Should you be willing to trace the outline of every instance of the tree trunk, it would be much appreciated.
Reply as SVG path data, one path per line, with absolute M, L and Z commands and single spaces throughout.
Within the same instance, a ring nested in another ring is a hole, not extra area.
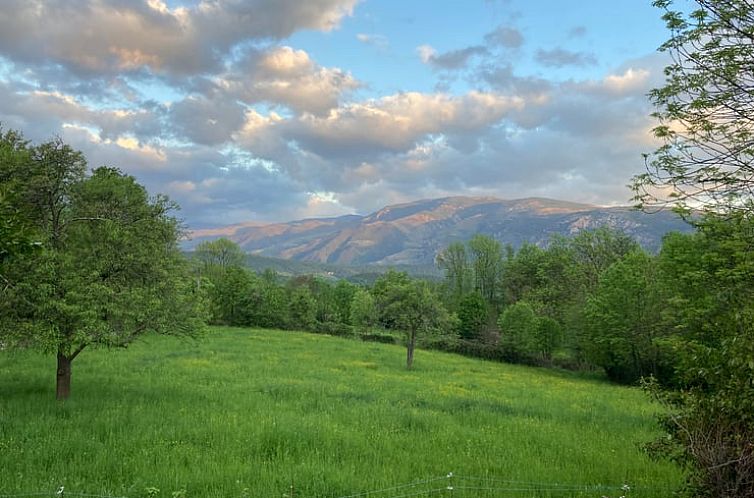
M 415 333 L 411 333 L 407 342 L 407 369 L 412 369 L 414 352 L 416 335 Z
M 72 362 L 73 358 L 67 356 L 61 352 L 58 352 L 57 357 L 56 399 L 61 400 L 65 400 L 69 398 L 70 394 L 71 382 Z

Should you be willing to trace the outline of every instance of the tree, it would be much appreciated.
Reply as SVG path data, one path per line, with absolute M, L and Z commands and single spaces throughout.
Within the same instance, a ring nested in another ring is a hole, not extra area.
M 200 263 L 205 275 L 211 276 L 214 272 L 223 270 L 230 267 L 242 267 L 245 265 L 246 255 L 238 244 L 226 238 L 221 238 L 214 241 L 205 241 L 198 244 L 194 251 L 194 256 Z
M 310 290 L 307 286 L 296 286 L 291 291 L 289 299 L 289 317 L 291 322 L 291 326 L 305 330 L 311 330 L 316 322 L 317 304 Z
M 479 292 L 471 292 L 462 297 L 458 306 L 459 331 L 462 339 L 471 340 L 477 340 L 481 339 L 488 324 L 488 307 L 486 302 Z
M 377 300 L 384 321 L 390 324 L 390 328 L 400 330 L 405 333 L 407 350 L 406 363 L 407 369 L 412 369 L 416 344 L 419 337 L 450 330 L 453 326 L 451 317 L 427 282 L 409 279 L 406 273 L 390 271 L 375 282 L 375 289 L 379 289 Z
M 528 303 L 524 301 L 520 301 L 506 308 L 499 318 L 499 325 L 501 332 L 501 344 L 507 357 L 513 360 L 520 360 L 530 356 L 536 349 L 536 338 L 537 316 L 532 306 Z
M 289 316 L 289 301 L 288 296 L 284 288 L 277 283 L 278 277 L 274 270 L 267 269 L 262 273 L 259 284 L 255 285 L 249 298 L 247 312 L 249 316 L 249 324 L 266 328 L 274 328 L 283 329 L 288 327 L 290 323 Z
M 617 382 L 632 383 L 651 375 L 667 380 L 667 372 L 663 371 L 662 348 L 658 340 L 664 336 L 660 315 L 662 307 L 662 298 L 658 293 L 655 271 L 655 264 L 651 257 L 642 251 L 635 251 L 613 265 L 605 271 L 595 292 L 587 300 L 585 311 L 585 326 L 587 337 L 585 344 L 588 359 L 594 364 L 604 368 L 609 378 Z
M 250 309 L 253 290 L 260 285 L 255 274 L 245 267 L 246 256 L 242 249 L 234 242 L 225 238 L 221 238 L 214 241 L 204 241 L 197 245 L 192 255 L 194 270 L 198 276 L 197 285 L 201 285 L 204 280 L 209 282 L 207 293 L 210 299 L 211 323 L 238 326 L 250 324 L 252 312 Z
M 395 316 L 388 312 L 387 308 L 391 303 L 397 288 L 401 288 L 410 284 L 411 280 L 406 272 L 399 272 L 391 269 L 376 279 L 371 289 L 371 293 L 374 298 L 377 314 L 378 323 L 387 329 L 396 329 Z
M 510 252 L 503 265 L 503 269 L 505 278 L 502 284 L 504 295 L 505 304 L 514 304 L 519 301 L 528 300 L 533 292 L 541 286 L 540 277 L 540 269 L 544 256 L 544 250 L 534 244 L 528 243 L 524 243 L 516 253 Z
M 588 291 L 592 291 L 598 284 L 601 274 L 613 264 L 632 252 L 640 250 L 640 247 L 636 240 L 619 229 L 604 226 L 593 230 L 582 230 L 567 243 L 577 266 L 581 278 Z
M 706 216 L 697 233 L 688 235 L 674 234 L 666 239 L 659 257 L 659 263 L 667 295 L 663 312 L 666 323 L 674 332 L 671 344 L 676 363 L 674 383 L 670 386 L 656 386 L 654 391 L 671 409 L 664 423 L 670 438 L 662 440 L 665 447 L 670 443 L 671 454 L 681 459 L 691 470 L 689 491 L 695 496 L 741 497 L 754 495 L 754 395 L 754 253 L 751 249 L 754 238 L 754 220 L 740 211 L 732 215 Z
M 350 315 L 350 323 L 363 333 L 367 333 L 376 324 L 377 318 L 377 314 L 374 299 L 369 291 L 365 289 L 358 289 L 354 294 L 351 302 Z
M 502 248 L 499 242 L 487 236 L 478 234 L 473 237 L 468 243 L 473 259 L 472 264 L 474 276 L 474 287 L 484 298 L 491 307 L 495 308 L 499 294 L 499 284 L 501 279 L 503 262 Z
M 436 265 L 445 272 L 445 284 L 449 302 L 453 311 L 458 306 L 464 295 L 468 293 L 471 287 L 471 269 L 469 265 L 466 249 L 464 244 L 460 242 L 453 242 L 445 249 L 438 254 L 436 258 Z
M 754 64 L 754 5 L 748 0 L 695 0 L 699 8 L 688 15 L 672 10 L 672 0 L 655 0 L 654 5 L 664 10 L 664 19 L 672 36 L 659 49 L 671 55 L 672 61 L 665 69 L 666 79 L 665 86 L 652 90 L 649 96 L 657 110 L 653 115 L 659 122 L 653 134 L 664 143 L 652 155 L 646 155 L 647 172 L 634 178 L 633 185 L 637 202 L 646 207 L 674 204 L 683 209 L 704 207 L 718 211 L 743 210 L 751 212 L 753 208 L 754 178 L 754 112 Z
M 12 130 L 4 132 L 0 127 L 0 265 L 6 259 L 17 253 L 25 252 L 35 247 L 37 242 L 34 235 L 32 225 L 20 207 L 24 201 L 19 192 L 20 178 L 16 178 L 20 172 L 29 172 L 30 153 L 28 149 L 28 142 L 24 140 L 21 134 Z
M 166 197 L 150 198 L 145 189 L 130 177 L 113 168 L 97 168 L 88 178 L 85 174 L 86 164 L 83 155 L 57 139 L 29 148 L 31 159 L 26 169 L 9 171 L 8 177 L 17 182 L 22 197 L 24 213 L 41 235 L 41 246 L 38 251 L 13 258 L 3 266 L 9 285 L 0 302 L 0 334 L 8 345 L 21 347 L 36 346 L 57 355 L 57 397 L 64 400 L 70 396 L 72 363 L 85 348 L 94 346 L 125 347 L 139 336 L 149 332 L 190 335 L 200 331 L 204 319 L 202 295 L 195 289 L 185 260 L 176 246 L 181 226 L 170 214 L 174 206 Z
M 583 230 L 570 239 L 557 241 L 556 245 L 564 245 L 572 261 L 564 280 L 568 282 L 562 287 L 567 293 L 563 294 L 565 305 L 562 309 L 562 317 L 567 343 L 574 353 L 577 359 L 589 361 L 585 349 L 591 346 L 590 339 L 584 336 L 588 328 L 585 314 L 587 298 L 596 292 L 602 276 L 607 269 L 630 253 L 641 249 L 637 241 L 619 229 L 604 226 L 593 230 Z
M 547 316 L 539 316 L 536 323 L 535 342 L 536 351 L 544 362 L 551 363 L 553 352 L 561 345 L 562 339 L 562 328 L 559 322 L 552 318 Z
M 504 353 L 510 360 L 517 361 L 539 362 L 549 363 L 556 348 L 561 344 L 562 329 L 559 323 L 553 318 L 538 314 L 533 305 L 525 301 L 520 301 L 512 305 L 508 306 L 500 316 L 498 322 L 501 332 L 501 343 Z
M 261 285 L 258 278 L 252 271 L 240 266 L 230 266 L 223 268 L 211 268 L 211 285 L 208 292 L 210 303 L 211 317 L 212 323 L 236 326 L 250 325 L 254 313 L 252 299 L 253 292 Z
M 661 48 L 672 56 L 672 62 L 665 68 L 666 86 L 650 91 L 650 98 L 657 109 L 654 115 L 659 121 L 653 132 L 664 143 L 652 154 L 646 156 L 647 172 L 633 179 L 635 198 L 643 207 L 672 204 L 684 211 L 701 208 L 712 214 L 697 224 L 712 247 L 699 276 L 708 279 L 711 289 L 700 293 L 694 310 L 677 324 L 688 331 L 679 335 L 678 350 L 688 352 L 678 365 L 680 384 L 678 392 L 666 393 L 676 409 L 671 415 L 671 436 L 694 470 L 691 476 L 692 491 L 701 496 L 754 496 L 754 424 L 751 420 L 753 371 L 751 300 L 740 302 L 734 294 L 752 286 L 749 261 L 754 241 L 751 228 L 754 211 L 754 112 L 754 6 L 750 0 L 695 0 L 699 8 L 687 15 L 672 9 L 672 0 L 655 0 L 655 5 L 662 8 L 671 37 Z M 714 346 L 707 345 L 707 341 L 719 342 Z M 739 248 L 731 254 L 731 244 Z
M 333 290 L 333 297 L 335 305 L 336 317 L 337 322 L 344 324 L 351 324 L 352 308 L 352 301 L 359 288 L 346 280 L 339 280 Z

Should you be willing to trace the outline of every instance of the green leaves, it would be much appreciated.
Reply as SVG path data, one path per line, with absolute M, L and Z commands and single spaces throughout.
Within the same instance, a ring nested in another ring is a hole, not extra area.
M 754 164 L 750 137 L 754 121 L 751 110 L 754 105 L 754 13 L 754 6 L 748 0 L 697 0 L 699 8 L 687 14 L 672 10 L 672 0 L 662 0 L 653 3 L 665 11 L 663 17 L 672 35 L 659 49 L 671 54 L 672 62 L 665 68 L 666 84 L 649 92 L 649 98 L 658 110 L 652 115 L 660 122 L 653 132 L 664 144 L 646 158 L 647 174 L 635 176 L 632 182 L 636 202 L 645 207 L 673 205 L 683 208 L 705 208 L 711 211 L 751 210 L 752 193 L 754 188 Z
M 187 264 L 177 248 L 179 224 L 169 213 L 173 205 L 164 196 L 150 198 L 145 189 L 133 178 L 113 168 L 98 168 L 85 177 L 86 161 L 81 153 L 72 149 L 58 138 L 33 147 L 7 134 L 0 138 L 0 153 L 9 156 L 15 150 L 17 161 L 4 163 L 0 175 L 0 189 L 13 188 L 13 204 L 11 209 L 0 199 L 0 212 L 12 211 L 11 221 L 0 223 L 0 233 L 13 232 L 0 249 L 0 267 L 6 286 L 0 305 L 0 335 L 14 345 L 24 347 L 36 346 L 71 361 L 84 348 L 90 346 L 124 347 L 144 333 L 194 334 L 201 330 L 204 320 L 204 299 L 190 277 Z M 21 251 L 15 246 L 30 241 L 32 233 L 39 245 L 36 251 Z

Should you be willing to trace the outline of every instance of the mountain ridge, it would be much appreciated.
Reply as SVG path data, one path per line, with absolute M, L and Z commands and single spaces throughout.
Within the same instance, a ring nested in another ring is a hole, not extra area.
M 626 206 L 605 207 L 537 197 L 509 200 L 487 197 L 456 196 L 421 200 L 387 206 L 366 215 L 353 214 L 330 218 L 312 218 L 282 223 L 247 222 L 224 227 L 192 231 L 192 240 L 185 245 L 191 247 L 204 240 L 227 237 L 239 244 L 248 253 L 292 260 L 347 265 L 363 265 L 432 264 L 437 253 L 453 241 L 466 241 L 478 232 L 517 247 L 526 242 L 543 245 L 554 235 L 571 235 L 579 231 L 607 225 L 625 231 L 650 251 L 658 248 L 663 235 L 670 231 L 688 231 L 689 227 L 673 213 L 663 212 L 649 215 Z

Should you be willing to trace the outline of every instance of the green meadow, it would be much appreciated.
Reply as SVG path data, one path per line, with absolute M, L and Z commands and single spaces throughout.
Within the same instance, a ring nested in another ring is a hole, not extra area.
M 404 348 L 311 334 L 251 329 L 214 328 L 197 341 L 151 336 L 122 351 L 85 350 L 74 363 L 72 397 L 65 404 L 54 401 L 54 357 L 31 352 L 0 352 L 0 496 L 42 493 L 52 496 L 63 485 L 66 497 L 78 494 L 136 497 L 339 497 L 355 495 L 388 498 L 401 496 L 666 497 L 681 483 L 681 473 L 670 463 L 651 461 L 639 447 L 657 435 L 654 419 L 658 409 L 640 390 L 611 385 L 599 379 L 562 372 L 481 361 L 438 352 L 417 351 L 414 371 L 405 371 Z

